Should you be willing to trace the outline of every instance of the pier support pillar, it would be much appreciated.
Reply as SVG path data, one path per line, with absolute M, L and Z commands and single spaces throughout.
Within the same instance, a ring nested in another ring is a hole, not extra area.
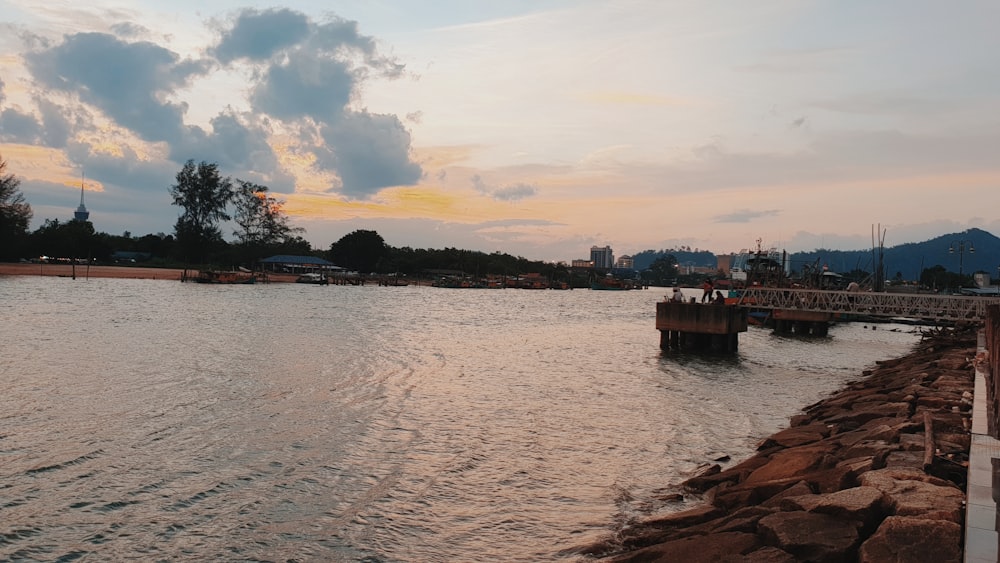
M 691 303 L 658 302 L 657 308 L 656 328 L 661 332 L 660 347 L 664 350 L 705 350 L 735 352 L 738 348 L 738 333 L 747 331 L 747 309 L 733 305 L 723 305 Z

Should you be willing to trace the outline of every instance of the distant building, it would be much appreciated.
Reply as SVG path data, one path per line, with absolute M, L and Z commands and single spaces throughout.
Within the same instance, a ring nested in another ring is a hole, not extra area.
M 615 267 L 619 269 L 634 269 L 634 260 L 631 256 L 627 255 L 622 255 L 616 262 Z
M 614 266 L 614 257 L 612 248 L 609 246 L 602 247 L 592 246 L 590 256 L 595 268 L 610 269 Z
M 721 254 L 717 256 L 717 270 L 724 272 L 728 275 L 733 264 L 733 254 Z
M 571 263 L 571 268 L 593 268 L 594 264 L 592 260 L 578 259 L 574 259 Z
M 89 218 L 89 212 L 86 208 L 84 202 L 84 186 L 81 182 L 81 193 L 80 204 L 74 213 L 74 219 L 78 221 L 87 221 Z

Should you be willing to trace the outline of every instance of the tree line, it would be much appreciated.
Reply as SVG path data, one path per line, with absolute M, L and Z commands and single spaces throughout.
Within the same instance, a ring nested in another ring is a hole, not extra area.
M 129 231 L 119 235 L 97 232 L 90 221 L 47 219 L 33 232 L 28 229 L 34 213 L 20 190 L 20 180 L 6 169 L 8 164 L 0 157 L 0 261 L 14 261 L 48 256 L 111 263 L 118 256 L 160 267 L 229 267 L 239 265 L 251 268 L 263 258 L 280 254 L 321 257 L 347 269 L 365 273 L 398 273 L 410 276 L 445 271 L 462 272 L 468 275 L 513 275 L 536 272 L 550 277 L 568 269 L 564 265 L 531 260 L 498 252 L 488 253 L 452 248 L 434 249 L 389 246 L 376 231 L 358 230 L 346 235 L 326 249 L 315 249 L 302 236 L 304 230 L 292 226 L 284 207 L 285 202 L 273 196 L 268 187 L 247 181 L 223 177 L 215 163 L 187 161 L 168 188 L 172 201 L 180 210 L 173 232 L 134 236 Z M 228 221 L 233 227 L 232 240 L 225 240 L 223 226 Z

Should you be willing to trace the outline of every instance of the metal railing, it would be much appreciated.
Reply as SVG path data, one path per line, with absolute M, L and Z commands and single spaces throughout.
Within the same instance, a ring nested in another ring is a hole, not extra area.
M 972 296 L 947 296 L 924 294 L 858 292 L 770 288 L 748 288 L 739 291 L 739 305 L 761 309 L 795 309 L 809 311 L 891 317 L 913 318 L 936 321 L 957 321 L 966 320 L 980 322 L 986 317 L 987 305 L 1000 303 L 1000 297 Z

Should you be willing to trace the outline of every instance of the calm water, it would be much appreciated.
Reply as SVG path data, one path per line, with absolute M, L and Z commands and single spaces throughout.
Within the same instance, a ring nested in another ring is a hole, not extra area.
M 756 440 L 787 424 L 787 417 L 839 387 L 875 361 L 905 354 L 919 337 L 909 327 L 837 325 L 826 339 L 782 338 L 756 328 L 741 336 L 739 355 L 730 359 L 661 354 L 653 317 L 661 291 L 605 292 L 315 286 L 302 285 L 208 286 L 165 281 L 12 277 L 0 279 L 0 560 L 107 560 L 498 561 L 580 560 L 572 550 L 613 533 L 628 519 L 682 506 L 661 507 L 649 501 L 722 452 L 738 460 L 751 454 Z

